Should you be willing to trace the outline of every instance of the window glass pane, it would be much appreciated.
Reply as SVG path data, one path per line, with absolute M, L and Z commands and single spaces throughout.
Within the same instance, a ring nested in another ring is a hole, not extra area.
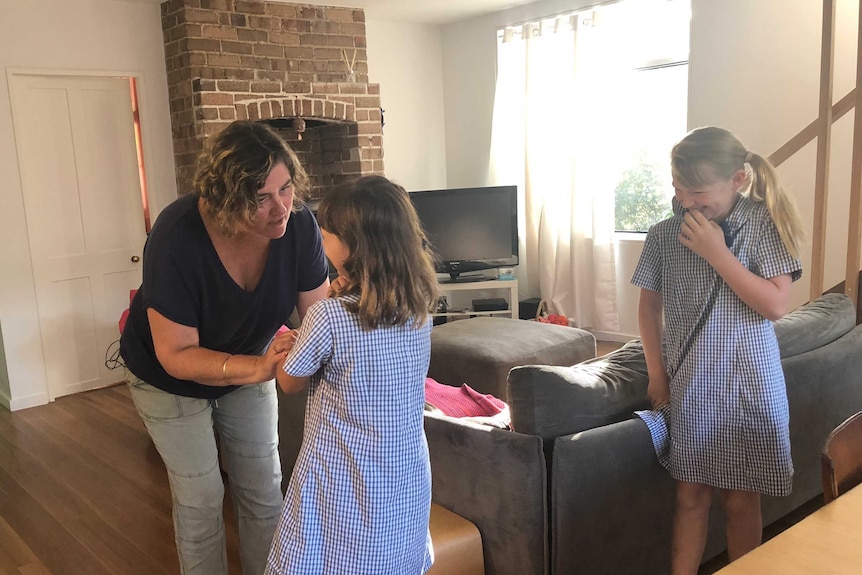
M 626 156 L 628 166 L 615 189 L 615 226 L 618 231 L 647 231 L 651 225 L 669 216 L 671 207 L 670 200 L 673 194 L 670 169 L 670 153 L 672 146 L 686 133 L 688 66 L 686 62 L 666 66 L 634 70 L 630 73 L 629 90 L 630 94 L 629 109 L 624 112 L 628 117 L 629 132 L 627 138 L 621 138 L 622 153 Z

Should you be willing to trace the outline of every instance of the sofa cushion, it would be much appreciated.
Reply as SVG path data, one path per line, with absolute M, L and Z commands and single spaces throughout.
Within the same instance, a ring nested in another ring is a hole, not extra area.
M 650 407 L 647 395 L 648 376 L 641 342 L 638 338 L 611 353 L 568 367 L 530 365 L 512 368 L 508 378 L 508 395 L 513 429 L 517 432 L 539 436 L 546 440 L 627 419 L 636 410 Z
M 856 311 L 851 299 L 844 294 L 829 293 L 794 310 L 776 322 L 774 326 L 780 349 L 782 359 L 812 350 L 832 342 L 851 330 L 856 324 Z
M 465 383 L 478 392 L 506 400 L 507 373 L 514 366 L 536 364 L 570 366 L 596 355 L 595 336 L 586 330 L 536 322 L 496 317 L 476 317 L 446 323 L 434 327 L 431 336 L 431 355 L 427 376 L 447 385 L 459 386 Z

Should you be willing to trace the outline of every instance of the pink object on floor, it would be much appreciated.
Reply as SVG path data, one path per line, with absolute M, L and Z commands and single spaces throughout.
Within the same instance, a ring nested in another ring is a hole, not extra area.
M 495 416 L 507 407 L 505 402 L 489 394 L 481 394 L 465 384 L 457 387 L 442 384 L 431 378 L 425 378 L 425 397 L 427 402 L 439 409 L 446 415 L 454 417 L 468 417 Z

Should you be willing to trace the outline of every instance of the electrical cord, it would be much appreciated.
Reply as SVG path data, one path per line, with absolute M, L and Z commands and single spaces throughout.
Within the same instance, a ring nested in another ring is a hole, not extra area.
M 120 340 L 116 340 L 109 345 L 105 353 L 105 360 L 104 364 L 107 369 L 112 370 L 127 366 L 122 361 L 120 353 Z

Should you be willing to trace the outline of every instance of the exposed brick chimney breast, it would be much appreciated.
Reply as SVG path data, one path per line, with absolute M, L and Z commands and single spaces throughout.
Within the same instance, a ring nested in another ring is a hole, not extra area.
M 328 187 L 361 175 L 384 173 L 379 85 L 368 83 L 365 19 L 363 10 L 270 2 L 231 0 L 169 0 L 161 4 L 177 182 L 180 193 L 190 192 L 198 155 L 206 138 L 237 118 L 265 121 L 276 128 L 295 150 L 310 176 L 313 198 L 319 198 Z M 294 131 L 293 117 L 305 120 L 305 132 Z

